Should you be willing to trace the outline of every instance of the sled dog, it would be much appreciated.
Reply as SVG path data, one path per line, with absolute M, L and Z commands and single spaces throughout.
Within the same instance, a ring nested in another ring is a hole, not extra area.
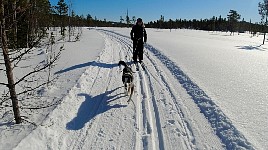
M 122 77 L 122 82 L 123 82 L 126 95 L 130 96 L 129 97 L 128 103 L 130 101 L 132 96 L 134 92 L 133 73 L 132 69 L 126 64 L 127 63 L 123 61 L 119 61 L 118 65 L 123 65 L 124 67 Z

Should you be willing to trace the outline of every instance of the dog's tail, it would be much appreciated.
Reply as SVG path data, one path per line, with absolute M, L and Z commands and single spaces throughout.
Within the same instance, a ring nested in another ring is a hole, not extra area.
M 127 62 L 121 61 L 119 61 L 118 65 L 123 65 L 124 67 L 128 67 L 126 63 Z

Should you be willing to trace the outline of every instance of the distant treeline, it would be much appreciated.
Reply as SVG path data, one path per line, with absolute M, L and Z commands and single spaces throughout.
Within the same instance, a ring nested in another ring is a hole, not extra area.
M 262 25 L 259 23 L 253 23 L 250 21 L 248 22 L 243 19 L 240 21 L 238 20 L 232 21 L 232 19 L 226 18 L 222 18 L 221 16 L 217 17 L 213 16 L 212 18 L 208 19 L 199 19 L 201 20 L 194 19 L 190 20 L 182 19 L 178 19 L 174 20 L 170 19 L 168 21 L 164 21 L 164 19 L 161 15 L 161 19 L 155 21 L 151 21 L 147 23 L 145 23 L 146 28 L 150 28 L 169 29 L 193 29 L 197 30 L 216 31 L 223 31 L 238 32 L 242 33 L 246 31 L 248 31 L 254 34 L 254 33 L 259 32 L 263 32 L 267 31 L 266 27 Z M 100 27 L 130 27 L 134 24 L 129 23 L 129 24 L 122 22 L 114 22 L 103 20 L 103 21 L 95 19 L 93 19 L 89 14 L 89 17 L 85 18 L 80 18 L 82 23 L 83 24 L 79 24 L 83 26 Z
M 93 17 L 89 14 L 85 16 L 75 14 L 72 8 L 72 3 L 68 4 L 63 0 L 58 1 L 57 5 L 52 6 L 48 0 L 23 0 L 19 1 L 4 1 L 1 3 L 3 8 L 0 19 L 2 27 L 4 26 L 7 33 L 8 47 L 32 47 L 36 42 L 36 38 L 45 34 L 50 27 L 61 27 L 61 36 L 66 36 L 73 28 L 85 26 L 92 27 L 131 27 L 136 21 L 136 16 L 129 17 L 127 12 L 127 16 L 123 17 L 122 16 L 118 17 L 118 22 L 107 21 L 106 19 L 101 20 L 96 17 Z M 267 26 L 263 23 L 253 23 L 240 18 L 242 17 L 235 11 L 231 9 L 226 18 L 221 16 L 208 19 L 199 19 L 201 20 L 194 19 L 190 20 L 182 19 L 170 20 L 165 20 L 163 15 L 158 20 L 145 23 L 146 28 L 175 29 L 183 28 L 188 29 L 192 29 L 212 31 L 222 31 L 241 32 L 249 31 L 252 33 L 261 32 L 265 33 Z
M 183 29 L 181 28 L 188 29 L 204 30 L 211 31 L 233 31 L 242 32 L 249 31 L 254 33 L 263 31 L 263 26 L 257 23 L 253 23 L 249 22 L 243 20 L 236 23 L 235 27 L 233 27 L 232 23 L 226 18 L 221 18 L 221 15 L 219 18 L 215 17 L 214 17 L 210 19 L 202 19 L 198 20 L 194 19 L 192 20 L 180 19 L 164 21 L 160 20 L 155 21 L 151 21 L 147 23 L 145 23 L 146 28 L 150 28 L 169 29 Z M 80 26 L 101 27 L 131 27 L 133 24 L 122 23 L 118 22 L 113 22 L 104 20 L 100 20 L 89 18 L 84 18 L 80 16 L 71 19 L 74 20 L 72 24 L 74 26 Z M 53 26 L 58 26 L 60 25 L 60 21 L 53 23 Z
M 219 18 L 215 17 L 213 17 L 210 19 L 202 19 L 198 20 L 194 19 L 193 20 L 189 20 L 183 19 L 185 20 L 179 19 L 174 20 L 162 21 L 160 20 L 148 22 L 146 25 L 147 28 L 152 28 L 171 29 L 183 29 L 181 28 L 188 29 L 204 30 L 209 31 L 231 31 L 242 32 L 249 31 L 253 33 L 259 32 L 263 31 L 263 26 L 257 23 L 253 23 L 244 21 L 244 18 L 242 21 L 238 21 L 235 26 L 234 28 L 232 24 L 227 18 L 223 18 L 220 16 Z

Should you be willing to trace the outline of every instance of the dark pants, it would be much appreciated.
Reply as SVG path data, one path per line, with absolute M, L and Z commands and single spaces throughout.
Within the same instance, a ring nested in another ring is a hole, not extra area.
M 141 61 L 143 60 L 143 47 L 144 49 L 143 41 L 141 40 L 134 40 L 133 43 L 133 60 L 136 61 L 137 61 L 137 59 L 138 57 L 140 62 Z

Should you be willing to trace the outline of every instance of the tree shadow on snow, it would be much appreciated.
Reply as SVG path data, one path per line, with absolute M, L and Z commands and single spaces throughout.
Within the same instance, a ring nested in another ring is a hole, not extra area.
M 12 121 L 8 122 L 6 122 L 0 123 L 0 127 L 3 126 L 10 127 L 16 124 Z
M 3 113 L 1 118 L 0 121 L 0 128 L 3 126 L 5 126 L 5 128 L 8 127 L 12 127 L 10 126 L 16 125 L 15 122 L 15 120 L 13 116 L 13 111 L 12 111 L 8 109 L 4 112 L 6 113 Z M 1 132 L 1 128 L 0 130 Z
M 56 72 L 55 74 L 59 74 L 63 73 L 77 69 L 78 69 L 90 66 L 95 66 L 103 68 L 112 68 L 118 66 L 118 64 L 108 64 L 100 62 L 92 61 L 94 62 L 88 62 L 72 66 Z
M 250 51 L 254 50 L 263 51 L 267 51 L 265 49 L 267 48 L 260 47 L 263 45 L 254 46 L 250 45 L 248 46 L 235 46 L 239 48 L 238 49 L 246 50 L 250 50 Z
M 66 128 L 69 130 L 78 130 L 83 128 L 87 122 L 91 121 L 93 119 L 99 114 L 101 114 L 111 109 L 126 107 L 128 105 L 123 105 L 117 104 L 111 105 L 110 102 L 120 99 L 122 97 L 124 97 L 124 93 L 120 93 L 115 95 L 111 95 L 113 92 L 121 88 L 122 87 L 119 87 L 115 89 L 110 91 L 107 91 L 104 93 L 93 97 L 85 93 L 81 93 L 77 95 L 85 97 L 85 101 L 81 104 L 80 108 L 78 109 L 77 116 L 71 120 L 71 121 L 66 124 Z

